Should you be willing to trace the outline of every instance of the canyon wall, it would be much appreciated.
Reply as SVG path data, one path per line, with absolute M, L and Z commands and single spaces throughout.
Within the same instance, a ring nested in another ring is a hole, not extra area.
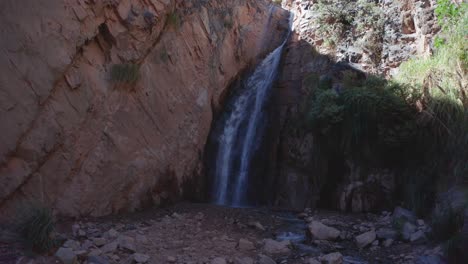
M 203 152 L 213 116 L 213 112 L 220 108 L 230 83 L 242 71 L 280 43 L 276 33 L 287 29 L 288 12 L 272 9 L 267 1 L 249 0 L 217 1 L 120 0 L 5 0 L 0 3 L 1 42 L 0 109 L 0 216 L 5 217 L 22 201 L 38 201 L 53 208 L 60 216 L 97 216 L 138 209 L 146 205 L 158 205 L 188 195 L 197 196 L 203 192 Z M 119 66 L 124 76 L 116 77 L 111 74 Z
M 318 206 L 356 212 L 376 210 L 386 206 L 392 202 L 392 195 L 395 188 L 394 175 L 390 170 L 374 170 L 364 171 L 343 156 L 336 157 L 331 160 L 320 159 L 321 153 L 311 132 L 303 127 L 303 110 L 310 92 L 307 82 L 316 82 L 327 79 L 333 89 L 342 89 L 344 78 L 351 73 L 359 79 L 365 79 L 369 73 L 389 76 L 395 73 L 400 64 L 413 56 L 431 54 L 432 39 L 439 29 L 434 15 L 435 1 L 431 0 L 393 1 L 378 1 L 377 5 L 383 14 L 383 31 L 374 45 L 378 46 L 381 53 L 379 59 L 371 61 L 373 53 L 358 44 L 368 41 L 364 36 L 356 36 L 354 31 L 344 32 L 343 38 L 332 47 L 326 45 L 326 39 L 320 32 L 316 21 L 319 14 L 314 8 L 318 1 L 314 0 L 306 0 L 298 1 L 284 0 L 281 5 L 295 14 L 294 26 L 295 34 L 288 45 L 283 61 L 282 72 L 276 87 L 273 110 L 275 118 L 272 122 L 273 137 L 271 158 L 273 164 L 270 169 L 270 174 L 275 176 L 274 204 L 280 207 L 290 207 L 299 209 Z

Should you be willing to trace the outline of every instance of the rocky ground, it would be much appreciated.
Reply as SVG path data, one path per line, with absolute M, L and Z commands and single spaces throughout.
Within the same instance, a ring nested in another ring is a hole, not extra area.
M 319 211 L 313 212 L 309 210 L 301 213 L 280 212 L 264 208 L 227 208 L 203 204 L 180 204 L 166 209 L 158 209 L 111 218 L 86 219 L 76 222 L 60 223 L 59 230 L 67 240 L 56 252 L 53 258 L 41 258 L 34 260 L 23 256 L 17 263 L 61 263 L 93 263 L 97 264 L 114 263 L 139 263 L 222 264 L 227 263 L 240 264 L 309 263 L 347 263 L 351 264 L 370 263 L 443 263 L 441 257 L 441 248 L 431 244 L 425 236 L 429 228 L 422 220 L 418 220 L 409 212 L 398 207 L 394 213 L 346 215 L 335 212 Z M 392 227 L 393 222 L 400 222 L 398 231 Z

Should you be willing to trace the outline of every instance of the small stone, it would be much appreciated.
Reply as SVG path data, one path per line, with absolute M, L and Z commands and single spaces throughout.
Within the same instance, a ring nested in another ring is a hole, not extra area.
M 200 212 L 198 212 L 195 217 L 196 220 L 199 221 L 203 220 L 204 218 L 204 214 Z
M 80 243 L 78 241 L 72 240 L 67 240 L 63 245 L 63 247 L 70 248 L 74 250 L 76 250 L 80 249 Z
M 138 263 L 144 263 L 149 262 L 147 261 L 151 258 L 149 256 L 144 254 L 138 253 L 134 253 L 133 256 L 134 261 Z M 173 263 L 172 261 L 171 263 Z
M 411 236 L 416 230 L 416 226 L 408 222 L 406 222 L 403 226 L 402 231 L 402 235 L 403 239 L 407 241 L 410 240 Z
M 367 246 L 373 242 L 376 238 L 376 234 L 374 230 L 371 230 L 371 231 L 364 233 L 356 237 L 356 243 L 359 248 L 363 248 Z
M 389 247 L 393 244 L 394 240 L 392 239 L 387 239 L 383 242 L 383 246 L 387 248 L 388 247 Z
M 420 226 L 424 226 L 425 225 L 425 221 L 421 219 L 418 219 L 417 221 L 417 225 Z
M 136 252 L 136 249 L 135 242 L 134 238 L 127 236 L 119 236 L 118 241 L 119 244 L 119 248 L 124 249 L 126 249 L 132 252 Z
M 183 216 L 174 212 L 172 215 L 173 218 L 179 219 L 179 220 L 183 218 Z
M 135 239 L 136 239 L 137 242 L 143 244 L 147 244 L 149 242 L 146 236 L 142 235 L 136 235 Z
M 266 230 L 262 224 L 258 222 L 249 222 L 248 225 L 250 227 L 252 227 L 262 231 L 265 231 Z
M 106 244 L 106 242 L 107 242 L 105 238 L 93 238 L 93 241 L 96 246 L 100 247 Z
M 116 250 L 118 246 L 118 243 L 114 241 L 114 242 L 109 243 L 105 245 L 101 248 L 102 253 L 108 253 L 112 252 Z
M 81 237 L 86 237 L 86 232 L 82 229 L 81 228 L 78 232 L 78 236 Z
M 107 258 L 99 256 L 88 256 L 87 260 L 88 264 L 109 264 L 109 260 L 108 262 Z
M 83 250 L 87 250 L 92 247 L 94 246 L 92 245 L 94 245 L 92 241 L 88 240 L 86 240 L 82 243 L 81 248 Z
M 170 263 L 174 263 L 178 260 L 176 258 L 172 256 L 168 256 L 167 259 L 168 262 Z
M 71 248 L 67 248 L 61 247 L 55 254 L 56 257 L 60 259 L 63 263 L 64 264 L 75 264 L 77 261 L 77 257 L 76 255 Z
M 310 223 L 308 227 L 309 231 L 314 239 L 325 240 L 333 240 L 337 239 L 340 235 L 340 231 L 332 227 L 329 227 L 317 221 L 314 221 Z
M 225 259 L 220 257 L 218 257 L 214 258 L 211 262 L 211 264 L 227 264 L 226 260 Z
M 89 252 L 85 250 L 77 250 L 73 252 L 79 257 L 84 256 Z
M 105 233 L 105 237 L 108 238 L 113 239 L 118 237 L 119 233 L 114 229 L 111 229 Z
M 89 256 L 98 256 L 102 254 L 102 251 L 99 249 L 95 249 L 91 251 L 88 255 Z
M 396 239 L 398 236 L 398 232 L 395 230 L 391 228 L 379 228 L 376 232 L 377 237 L 380 239 Z
M 343 262 L 343 258 L 342 254 L 338 252 L 333 252 L 335 253 L 332 253 L 322 256 L 320 259 L 322 263 L 323 264 L 342 264 Z
M 259 255 L 259 258 L 258 263 L 261 264 L 276 264 L 276 262 L 272 259 L 269 257 L 265 255 Z
M 378 240 L 374 240 L 371 245 L 374 246 L 378 246 L 379 245 L 379 241 Z
M 280 242 L 270 239 L 265 239 L 264 241 L 264 245 L 263 249 L 266 253 L 271 254 L 286 254 L 290 253 L 290 247 L 289 249 L 290 244 L 291 244 L 289 240 L 282 241 Z
M 80 225 L 78 224 L 73 224 L 72 227 L 72 232 L 74 236 L 78 236 L 78 233 L 80 229 Z
M 424 232 L 420 230 L 416 232 L 412 234 L 411 233 L 410 240 L 412 242 L 416 242 L 424 240 L 426 238 Z
M 241 238 L 238 243 L 237 245 L 238 249 L 247 251 L 254 250 L 255 250 L 255 246 L 254 243 L 248 240 L 244 239 Z
M 415 223 L 416 221 L 416 217 L 414 213 L 408 210 L 401 207 L 396 207 L 393 213 L 392 219 L 393 217 L 393 222 L 408 222 Z
M 304 264 L 321 264 L 319 261 L 314 258 L 310 258 L 304 262 L 306 263 Z
M 241 258 L 235 258 L 234 260 L 234 264 L 254 264 L 254 260 L 252 258 L 248 257 L 245 257 Z

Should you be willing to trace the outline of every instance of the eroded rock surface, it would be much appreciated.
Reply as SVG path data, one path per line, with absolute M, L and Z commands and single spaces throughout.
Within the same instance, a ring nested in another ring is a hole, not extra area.
M 64 0 L 18 1 L 7 0 L 0 3 L 1 40 L 0 111 L 0 211 L 5 212 L 21 200 L 38 200 L 55 209 L 59 214 L 70 216 L 89 215 L 98 216 L 172 201 L 183 195 L 198 195 L 203 184 L 201 175 L 203 151 L 214 112 L 220 107 L 230 82 L 243 70 L 280 43 L 281 34 L 287 27 L 288 13 L 275 8 L 271 12 L 267 1 L 210 1 L 126 0 L 106 1 Z M 115 65 L 130 65 L 119 78 L 111 74 Z M 135 75 L 140 75 L 136 83 L 126 82 L 134 79 Z

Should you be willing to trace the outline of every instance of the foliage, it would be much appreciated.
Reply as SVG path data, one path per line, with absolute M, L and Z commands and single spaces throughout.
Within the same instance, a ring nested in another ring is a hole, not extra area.
M 458 20 L 463 12 L 466 12 L 467 4 L 465 3 L 458 4 L 454 3 L 450 0 L 437 0 L 437 6 L 434 11 L 437 17 L 438 21 L 441 26 L 446 27 L 450 26 L 451 23 Z
M 355 37 L 364 41 L 356 43 L 374 55 L 373 60 L 376 62 L 380 60 L 382 49 L 381 43 L 384 27 L 384 16 L 382 11 L 374 1 L 360 0 L 321 0 L 313 7 L 319 14 L 318 19 L 314 19 L 312 23 L 316 23 L 318 27 L 318 33 L 325 38 L 325 46 L 334 47 L 342 40 L 349 37 Z
M 112 81 L 120 83 L 133 84 L 139 79 L 139 69 L 138 65 L 134 64 L 116 64 L 112 66 L 111 71 L 111 79 Z
M 52 213 L 50 209 L 42 205 L 34 203 L 23 204 L 18 210 L 14 222 L 14 230 L 18 233 L 20 240 L 25 246 L 29 250 L 39 253 L 45 253 L 49 251 L 54 247 L 57 246 L 57 241 L 54 237 L 55 224 Z
M 170 12 L 167 17 L 167 21 L 168 25 L 172 26 L 175 30 L 179 30 L 179 29 L 181 25 L 181 20 L 179 14 L 175 11 L 171 12 Z
M 449 91 L 444 85 L 449 82 L 443 79 L 438 86 L 426 81 L 425 86 L 414 83 L 405 83 L 387 80 L 374 76 L 361 80 L 352 72 L 343 72 L 342 89 L 334 89 L 327 78 L 320 79 L 316 76 L 309 76 L 303 81 L 310 91 L 308 101 L 303 108 L 306 125 L 319 140 L 316 141 L 324 155 L 335 153 L 343 153 L 347 159 L 364 168 L 395 168 L 399 173 L 398 181 L 401 187 L 399 196 L 405 201 L 405 205 L 422 214 L 429 210 L 436 190 L 434 182 L 443 177 L 457 181 L 466 181 L 468 173 L 468 132 L 468 108 L 463 104 L 461 93 L 441 93 L 441 89 Z
M 282 2 L 282 0 L 272 0 L 272 3 L 278 6 L 281 6 Z
M 234 21 L 233 21 L 232 17 L 228 16 L 230 17 L 226 17 L 224 20 L 224 27 L 228 29 L 232 29 L 234 25 Z

